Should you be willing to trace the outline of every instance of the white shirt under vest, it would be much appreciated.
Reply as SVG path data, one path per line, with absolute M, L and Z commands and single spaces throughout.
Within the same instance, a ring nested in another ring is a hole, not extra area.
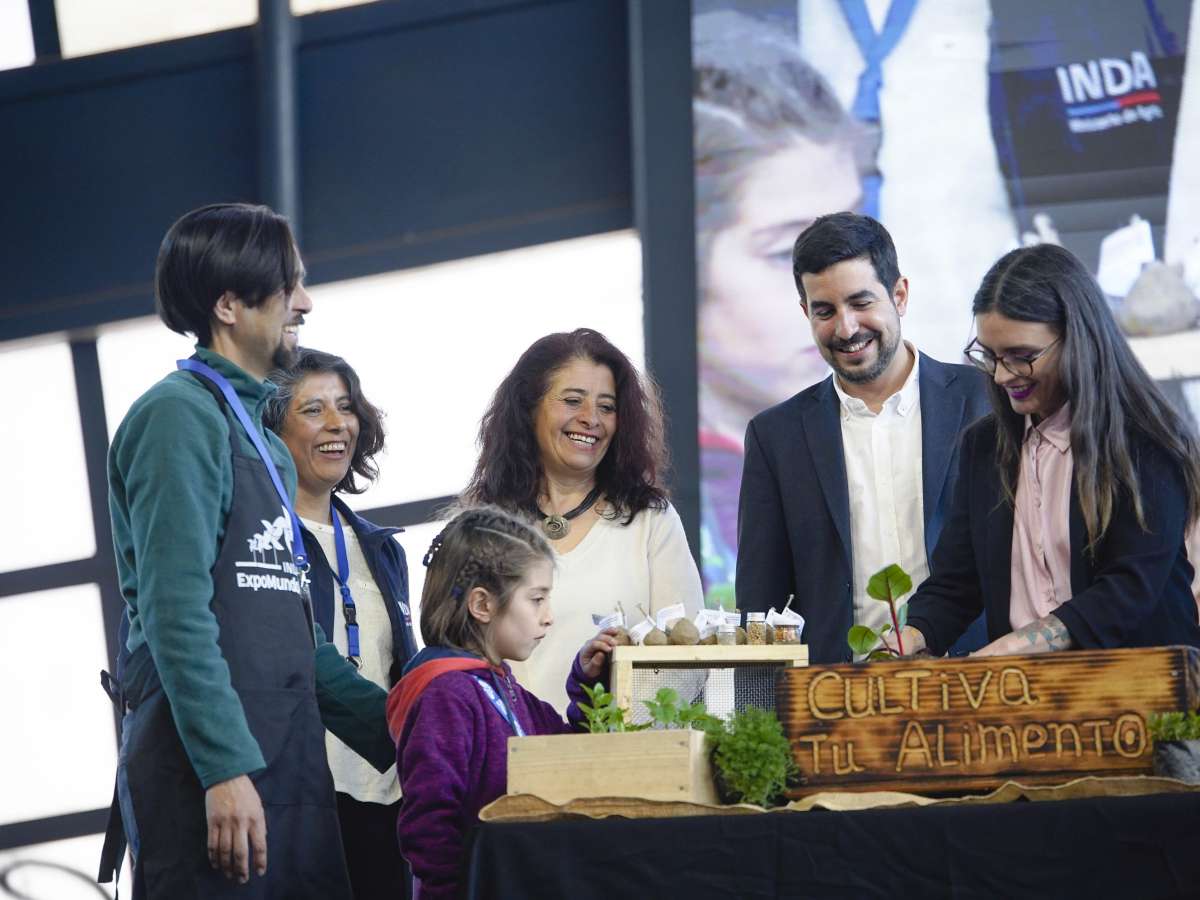
M 922 457 L 922 423 L 919 392 L 919 353 L 911 343 L 904 342 L 913 359 L 912 369 L 900 390 L 885 401 L 879 413 L 872 413 L 864 401 L 846 394 L 835 375 L 834 384 L 840 403 L 840 417 L 849 500 L 852 553 L 854 622 L 878 629 L 890 620 L 887 604 L 870 598 L 865 590 L 872 574 L 895 562 L 911 575 L 914 589 L 928 577 L 929 569 L 924 540 Z

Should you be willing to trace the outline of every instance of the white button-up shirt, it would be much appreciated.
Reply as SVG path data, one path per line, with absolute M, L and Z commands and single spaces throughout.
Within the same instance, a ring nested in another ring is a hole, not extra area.
M 878 414 L 871 412 L 864 401 L 846 394 L 835 375 L 834 386 L 840 401 L 840 416 L 849 500 L 853 569 L 854 622 L 877 629 L 891 620 L 887 605 L 869 597 L 865 589 L 872 574 L 895 562 L 911 575 L 914 589 L 928 577 L 929 569 L 924 540 L 922 461 L 922 424 L 919 397 L 919 355 L 913 345 L 904 343 L 913 356 L 913 366 L 902 388 L 886 400 Z

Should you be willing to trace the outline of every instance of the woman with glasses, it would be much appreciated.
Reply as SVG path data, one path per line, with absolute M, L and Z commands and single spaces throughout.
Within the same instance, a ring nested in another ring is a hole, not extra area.
M 1200 646 L 1197 606 L 1190 589 L 1193 571 L 1184 547 L 1185 531 L 1200 515 L 1200 447 L 1191 426 L 1162 396 L 1121 335 L 1098 284 L 1075 257 L 1057 245 L 1038 245 L 1007 253 L 987 273 L 972 303 L 978 338 L 965 350 L 970 360 L 989 375 L 993 413 L 970 427 L 963 437 L 957 495 L 931 562 L 932 573 L 909 602 L 908 623 L 901 635 L 906 654 L 924 651 L 941 656 L 980 611 L 986 609 L 990 643 L 976 655 L 1001 655 L 1062 650 L 1185 644 Z

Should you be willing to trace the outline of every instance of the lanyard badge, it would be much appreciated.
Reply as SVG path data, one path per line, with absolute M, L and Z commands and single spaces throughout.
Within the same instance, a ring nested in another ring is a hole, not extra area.
M 355 604 L 349 584 L 349 566 L 344 533 L 336 510 L 331 501 L 331 519 L 333 526 L 336 554 L 337 572 L 336 577 L 343 603 L 343 610 L 347 635 L 347 659 L 356 668 L 361 668 L 361 656 L 359 636 L 359 627 L 357 621 Z

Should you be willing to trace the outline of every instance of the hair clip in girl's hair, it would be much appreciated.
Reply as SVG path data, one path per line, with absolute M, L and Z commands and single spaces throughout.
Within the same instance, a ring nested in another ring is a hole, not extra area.
M 428 568 L 442 545 L 445 529 L 444 529 L 435 536 L 422 560 L 424 566 Z
M 454 585 L 450 591 L 450 595 L 456 599 L 461 599 L 464 594 L 464 588 L 460 585 Z

